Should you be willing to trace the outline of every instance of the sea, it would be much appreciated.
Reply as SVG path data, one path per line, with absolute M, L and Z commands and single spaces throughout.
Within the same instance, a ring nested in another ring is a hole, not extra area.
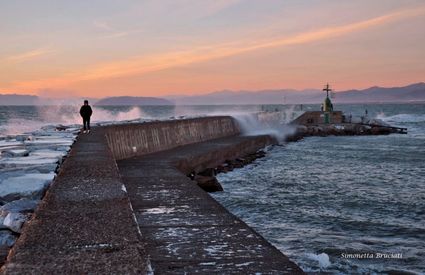
M 394 104 L 335 104 L 335 108 L 353 116 L 366 116 L 379 119 L 394 126 L 408 128 L 408 134 L 394 134 L 382 136 L 349 136 L 309 137 L 299 141 L 266 148 L 266 156 L 245 167 L 217 175 L 225 191 L 211 194 L 217 201 L 253 228 L 308 273 L 351 274 L 425 274 L 425 103 Z M 306 110 L 320 110 L 320 105 L 223 105 L 219 106 L 142 106 L 138 107 L 124 106 L 94 107 L 93 121 L 100 121 L 145 119 L 149 120 L 208 115 L 228 114 L 237 116 L 260 111 L 277 111 L 283 114 L 283 119 L 289 121 Z M 0 106 L 0 137 L 34 131 L 48 124 L 76 124 L 81 123 L 78 113 L 79 106 Z

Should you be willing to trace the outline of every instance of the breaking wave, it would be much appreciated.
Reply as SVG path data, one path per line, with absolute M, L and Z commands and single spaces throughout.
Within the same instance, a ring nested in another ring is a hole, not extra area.
M 325 269 L 331 265 L 331 263 L 329 257 L 330 256 L 325 253 L 317 254 L 310 253 L 307 253 L 307 257 L 310 259 L 318 262 L 320 269 Z
M 55 125 L 59 124 L 68 125 L 78 125 L 83 123 L 79 114 L 79 107 L 75 106 L 43 106 L 38 108 L 35 116 L 27 119 L 19 117 L 12 117 L 6 120 L 4 124 L 0 125 L 0 134 L 5 135 L 12 135 L 35 131 L 46 125 Z M 150 118 L 138 107 L 134 107 L 126 111 L 114 111 L 96 107 L 93 107 L 92 123 L 101 122 L 111 122 L 131 120 L 145 118 L 143 119 Z
M 383 113 L 378 113 L 377 118 L 390 123 L 418 123 L 425 122 L 425 114 L 400 114 L 388 116 Z

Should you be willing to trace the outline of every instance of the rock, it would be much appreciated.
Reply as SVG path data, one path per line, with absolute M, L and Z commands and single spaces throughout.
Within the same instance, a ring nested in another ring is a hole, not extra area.
M 13 167 L 23 165 L 23 166 L 34 165 L 56 164 L 58 163 L 58 158 L 50 158 L 39 156 L 30 156 L 26 157 L 21 157 L 9 158 L 1 159 L 0 162 L 0 166 L 9 167 Z
M 20 142 L 27 140 L 31 139 L 30 138 L 30 136 L 28 135 L 19 135 L 15 136 L 16 141 L 22 141 Z
M 195 174 L 196 175 L 194 171 L 193 171 L 186 176 L 188 177 L 192 180 L 196 179 L 195 178 Z
M 212 168 L 208 168 L 203 171 L 197 174 L 200 175 L 210 177 L 214 177 L 216 174 L 216 169 Z
M 55 171 L 58 166 L 57 164 L 47 164 L 45 165 L 31 165 L 25 168 L 23 167 L 19 167 L 17 168 L 23 169 L 25 173 L 30 173 L 45 174 L 52 173 L 50 172 Z
M 4 264 L 7 258 L 10 248 L 11 247 L 14 245 L 17 239 L 17 238 L 11 231 L 7 230 L 0 230 L 0 266 Z
M 80 128 L 78 127 L 70 127 L 65 131 L 69 132 L 76 133 L 80 131 Z
M 237 160 L 234 160 L 236 161 L 232 161 L 234 162 L 232 163 L 234 168 L 242 168 L 244 166 L 243 162 L 241 162 Z
M 56 126 L 55 130 L 58 131 L 64 131 L 68 129 L 68 127 L 63 125 L 60 125 Z
M 307 130 L 305 133 L 297 132 L 295 134 L 287 136 L 285 139 L 286 142 L 295 142 L 299 140 L 303 139 L 303 137 L 308 135 L 307 132 L 308 134 Z
M 391 128 L 381 127 L 372 127 L 371 130 L 370 129 L 372 135 L 387 135 L 391 133 Z
M 41 137 L 31 141 L 25 141 L 24 143 L 27 145 L 35 145 L 35 146 L 39 145 L 58 146 L 70 146 L 72 145 L 74 141 L 72 139 L 66 138 L 55 137 L 53 138 Z
M 2 229 L 6 229 L 8 228 L 4 225 L 4 221 L 5 217 L 0 216 L 0 230 Z
M 41 126 L 41 130 L 44 132 L 54 131 L 56 130 L 56 126 L 54 125 L 46 125 L 42 127 Z
M 197 175 L 195 178 L 195 179 L 197 182 L 198 186 L 200 186 L 204 191 L 208 192 L 212 192 L 223 191 L 223 189 L 222 187 L 215 177 L 210 177 Z
M 225 172 L 233 171 L 234 168 L 232 164 L 227 163 L 223 165 Z
M 11 231 L 7 230 L 0 230 L 0 248 L 9 248 L 13 246 L 16 241 L 17 238 Z
M 24 144 L 21 142 L 14 141 L 12 140 L 13 141 L 5 140 L 0 140 L 0 150 L 3 147 L 7 148 L 10 147 L 22 146 Z
M 23 225 L 26 221 L 27 220 L 27 216 L 23 214 L 19 213 L 9 213 L 5 218 L 3 222 L 3 225 L 14 232 L 19 233 L 21 233 L 21 229 Z
M 239 163 L 245 163 L 245 158 L 236 158 L 235 161 Z
M 71 147 L 72 146 L 59 146 L 54 150 L 59 151 L 65 152 L 65 156 L 66 154 L 66 153 L 70 151 Z
M 225 172 L 225 167 L 222 165 L 218 165 L 216 169 L 218 174 L 219 173 Z
M 25 199 L 22 199 L 10 202 L 0 207 L 0 217 L 6 217 L 9 213 L 13 212 L 14 213 L 24 213 L 22 214 L 28 213 L 32 213 L 37 206 L 39 202 L 39 200 L 34 200 L 23 198 Z
M 249 156 L 244 157 L 246 158 L 242 158 L 243 161 L 243 165 L 247 165 L 251 163 L 253 160 L 253 158 Z
M 6 261 L 8 256 L 9 250 L 9 248 L 7 247 L 0 247 L 0 266 L 2 266 Z
M 0 199 L 10 202 L 16 200 L 23 198 L 36 199 L 40 199 L 43 195 L 45 190 L 48 186 L 55 176 L 55 173 L 50 173 L 46 174 L 28 174 L 21 176 L 4 179 L 0 184 Z
M 329 135 L 333 135 L 335 136 L 339 134 L 338 129 L 337 129 L 331 125 L 324 129 L 324 135 L 328 136 Z
M 2 157 L 21 157 L 28 156 L 29 153 L 28 150 L 24 149 L 12 149 L 10 150 L 6 150 L 1 153 Z
M 48 149 L 42 149 L 38 150 L 35 150 L 30 153 L 30 156 L 39 157 L 47 159 L 56 159 L 60 162 L 65 155 L 66 157 L 66 153 L 65 151 L 61 151 Z

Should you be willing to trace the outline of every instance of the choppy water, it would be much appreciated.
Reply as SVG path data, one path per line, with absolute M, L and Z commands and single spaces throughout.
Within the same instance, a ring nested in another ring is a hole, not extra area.
M 333 273 L 375 273 L 408 271 L 419 273 L 425 273 L 425 104 L 370 104 L 366 105 L 337 105 L 338 109 L 361 116 L 367 108 L 370 117 L 380 118 L 394 125 L 408 128 L 409 133 L 405 135 L 351 137 L 311 137 L 299 142 L 271 148 L 266 158 L 258 160 L 253 164 L 218 177 L 226 191 L 213 195 L 219 202 L 254 228 L 305 270 L 311 272 L 321 271 Z M 173 116 L 187 116 L 207 114 L 231 114 L 256 111 L 263 109 L 274 110 L 283 110 L 288 119 L 300 112 L 300 106 L 271 106 L 211 106 L 95 107 L 93 120 L 97 121 L 145 118 L 165 118 Z M 37 107 L 31 106 L 22 107 L 0 106 L 0 135 L 14 134 L 35 130 L 44 125 L 60 123 L 67 124 L 81 123 L 78 114 L 78 106 Z M 348 254 L 361 253 L 402 253 L 402 259 L 363 259 L 355 260 L 342 258 L 342 253 Z M 304 105 L 303 110 L 318 109 L 318 105 Z
M 228 209 L 250 225 L 307 271 L 311 272 L 352 273 L 378 273 L 410 271 L 421 274 L 425 272 L 425 104 L 408 105 L 344 105 L 340 108 L 361 115 L 366 107 L 371 116 L 380 118 L 394 125 L 408 128 L 409 134 L 403 135 L 348 137 L 311 137 L 302 141 L 271 149 L 266 158 L 258 160 L 253 164 L 226 174 L 220 174 L 219 179 L 226 192 L 214 193 L 214 197 Z M 343 259 L 342 254 L 366 253 L 402 254 L 402 259 Z

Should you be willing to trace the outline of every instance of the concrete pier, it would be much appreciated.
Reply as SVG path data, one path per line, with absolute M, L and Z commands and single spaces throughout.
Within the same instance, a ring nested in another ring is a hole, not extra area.
M 29 222 L 24 225 L 22 234 L 10 252 L 6 263 L 1 270 L 3 274 L 55 274 L 59 273 L 68 274 L 103 274 L 107 273 L 124 274 L 144 273 L 147 266 L 146 256 L 133 216 L 127 194 L 122 189 L 122 181 L 115 161 L 106 141 L 103 129 L 94 129 L 90 135 L 80 135 L 67 158 L 62 165 L 58 175 Z
M 236 123 L 231 117 L 218 117 L 95 128 L 90 135 L 80 135 L 62 166 L 57 177 L 30 221 L 24 226 L 22 234 L 10 253 L 6 263 L 1 270 L 5 274 L 95 273 L 142 274 L 153 270 L 154 274 L 213 273 L 224 273 L 303 274 L 302 270 L 252 229 L 224 208 L 185 175 L 190 171 L 199 171 L 254 151 L 274 142 L 269 136 L 241 137 Z
M 247 145 L 253 142 L 255 138 L 232 137 L 190 145 L 167 151 L 142 157 L 136 157 L 117 162 L 143 237 L 146 251 L 150 256 L 152 267 L 160 274 L 166 273 L 183 274 L 201 273 L 208 274 L 214 273 L 253 274 L 257 272 L 267 274 L 290 274 L 303 273 L 300 269 L 279 251 L 248 226 L 236 217 L 232 215 L 192 181 L 185 176 L 176 166 L 187 157 L 191 162 L 198 166 L 206 156 L 225 154 L 233 149 L 232 146 Z M 262 143 L 261 137 L 257 142 Z

